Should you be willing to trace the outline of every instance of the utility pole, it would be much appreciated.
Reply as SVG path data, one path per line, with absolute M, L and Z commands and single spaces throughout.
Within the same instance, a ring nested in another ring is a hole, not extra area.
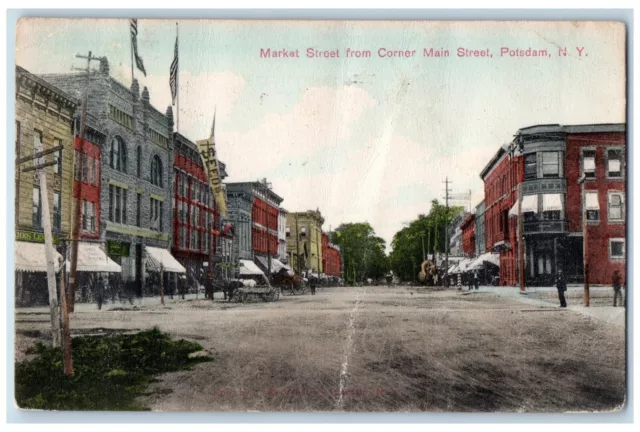
M 425 245 L 424 240 L 424 233 L 423 231 L 421 238 L 422 245 L 423 261 L 427 260 L 426 259 Z
M 81 204 L 82 200 L 82 181 L 83 161 L 82 152 L 76 153 L 80 156 L 74 165 L 77 178 L 80 179 L 78 193 L 78 197 L 71 196 L 74 210 L 74 216 L 72 226 L 71 257 L 71 264 L 69 280 L 68 312 L 74 312 L 75 306 L 75 294 L 77 286 L 77 280 L 76 280 L 78 252 L 79 234 L 81 224 L 82 212 Z M 82 107 L 80 144 L 82 149 L 84 145 L 86 130 L 86 121 L 89 86 L 91 61 L 99 61 L 103 58 L 94 56 L 90 50 L 87 57 L 77 53 L 76 58 L 87 59 L 87 69 L 75 69 L 86 72 L 85 90 Z M 75 158 L 76 152 L 73 153 Z
M 578 181 L 581 187 L 581 192 L 583 209 L 582 213 L 583 243 L 583 268 L 584 290 L 584 303 L 585 307 L 590 307 L 590 293 L 588 277 L 589 273 L 588 246 L 588 235 L 587 212 L 586 194 L 585 193 L 584 182 L 586 178 L 584 174 L 583 174 Z
M 449 197 L 449 190 L 450 192 L 449 186 L 452 182 L 448 181 L 448 177 L 446 177 L 445 182 L 445 243 L 445 273 L 446 287 L 449 283 L 448 277 L 449 261 L 448 262 L 449 252 L 448 226 Z
M 525 277 L 525 262 L 524 255 L 525 251 L 524 244 L 524 239 L 523 226 L 524 228 L 522 209 L 523 194 L 522 191 L 522 182 L 518 186 L 518 234 L 517 232 L 518 240 L 518 260 L 519 268 L 518 266 L 520 294 L 526 294 Z
M 300 264 L 300 260 L 299 239 L 299 230 L 298 215 L 299 214 L 295 213 L 296 231 L 296 261 L 298 273 L 299 276 L 301 276 Z
M 23 169 L 23 172 L 36 171 L 39 177 L 41 207 L 42 211 L 41 216 L 45 240 L 45 250 L 47 266 L 47 280 L 52 331 L 52 347 L 61 347 L 60 309 L 56 284 L 55 259 L 51 221 L 49 207 L 48 192 L 46 174 L 44 168 L 55 165 L 56 161 L 44 162 L 44 156 L 61 150 L 64 146 L 60 145 L 47 150 L 43 150 L 43 144 L 41 139 L 34 154 L 21 158 L 16 161 L 17 166 L 28 161 L 33 160 L 34 166 Z

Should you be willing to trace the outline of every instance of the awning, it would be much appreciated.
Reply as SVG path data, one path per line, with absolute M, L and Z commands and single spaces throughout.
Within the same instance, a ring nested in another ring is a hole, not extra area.
M 271 268 L 270 270 L 272 274 L 278 274 L 283 269 L 288 271 L 292 269 L 285 265 L 277 259 L 273 258 L 271 260 Z M 264 269 L 268 269 L 268 257 L 256 256 L 257 259 Z
M 171 255 L 169 251 L 165 249 L 146 246 L 147 258 L 146 266 L 147 270 L 156 271 L 161 271 L 177 273 L 186 273 L 186 269 Z
M 562 211 L 563 206 L 562 203 L 562 194 L 543 194 L 543 211 Z
M 78 252 L 77 271 L 90 272 L 98 272 L 121 273 L 121 266 L 109 258 L 105 252 L 101 249 L 98 243 L 80 242 L 78 245 Z M 70 262 L 67 261 L 66 265 L 67 271 L 70 271 L 71 266 Z
M 499 254 L 496 254 L 489 252 L 480 256 L 471 263 L 467 268 L 468 271 L 475 270 L 481 268 L 485 262 L 488 262 L 499 267 L 500 263 Z
M 239 275 L 264 275 L 263 271 L 253 262 L 249 260 L 239 260 L 240 267 L 239 268 Z
M 532 212 L 537 213 L 538 209 L 538 195 L 524 195 L 522 198 L 522 207 L 521 209 L 522 213 Z
M 516 202 L 511 208 L 508 213 L 508 216 L 518 216 L 518 201 L 516 201 Z
M 14 263 L 16 271 L 31 272 L 47 272 L 47 265 L 45 244 L 41 243 L 35 243 L 16 241 L 14 245 Z M 57 273 L 63 260 L 62 255 L 55 250 L 54 271 Z
M 586 210 L 599 210 L 598 196 L 598 192 L 586 192 L 585 195 L 586 206 Z

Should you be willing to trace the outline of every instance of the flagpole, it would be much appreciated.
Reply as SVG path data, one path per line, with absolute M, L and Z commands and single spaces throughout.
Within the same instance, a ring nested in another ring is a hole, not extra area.
M 130 19 L 129 26 L 130 49 L 131 57 L 131 83 L 133 86 L 134 74 L 134 61 L 133 42 L 133 38 L 131 32 L 131 21 Z
M 180 114 L 179 93 L 179 62 L 180 64 L 179 55 L 179 35 L 178 22 L 176 22 L 176 42 L 178 49 L 178 60 L 176 74 L 176 99 L 177 97 L 176 106 L 176 129 L 179 134 L 179 118 Z

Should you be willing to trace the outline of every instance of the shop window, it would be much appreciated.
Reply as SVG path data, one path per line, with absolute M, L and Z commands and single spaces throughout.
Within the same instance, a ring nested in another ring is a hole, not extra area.
M 543 220 L 548 221 L 556 221 L 561 219 L 561 211 L 544 211 L 543 214 Z
M 524 156 L 525 170 L 525 180 L 537 179 L 537 153 L 531 153 Z
M 41 202 L 40 187 L 33 187 L 33 191 L 32 196 L 33 199 L 32 204 L 32 222 L 33 228 L 38 229 L 42 228 L 42 213 Z
M 583 173 L 587 179 L 592 179 L 596 177 L 595 168 L 596 170 L 595 159 L 596 154 L 595 150 L 583 150 L 582 155 L 583 158 L 582 163 L 582 169 Z
M 152 160 L 151 165 L 151 183 L 156 186 L 163 187 L 163 173 L 162 162 L 159 156 L 155 155 Z
M 609 255 L 611 259 L 616 260 L 625 259 L 625 239 L 619 238 L 612 238 L 609 242 Z
M 53 198 L 53 228 L 58 231 L 61 230 L 61 196 L 60 192 L 54 191 Z
M 615 222 L 619 222 L 625 220 L 624 207 L 624 192 L 609 192 L 608 201 L 608 217 L 609 221 Z
M 127 158 L 126 157 L 126 146 L 124 141 L 121 137 L 117 136 L 112 139 L 110 147 L 110 167 L 117 170 L 125 173 L 127 172 L 126 167 Z
M 623 151 L 620 149 L 612 149 L 607 151 L 607 177 L 612 178 L 623 178 Z

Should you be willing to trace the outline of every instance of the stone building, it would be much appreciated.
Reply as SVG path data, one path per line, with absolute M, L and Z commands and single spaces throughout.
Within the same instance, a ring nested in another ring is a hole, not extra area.
M 272 271 L 276 271 L 285 265 L 278 260 L 278 227 L 279 209 L 283 199 L 272 190 L 269 183 L 264 179 L 260 181 L 231 183 L 226 184 L 227 192 L 229 221 L 233 225 L 235 234 L 233 247 L 234 255 L 238 259 L 255 260 L 258 265 L 266 273 L 269 254 L 271 257 Z
M 78 99 L 18 66 L 16 70 L 15 105 L 15 160 L 33 155 L 39 150 L 47 150 L 62 145 L 62 150 L 44 156 L 44 162 L 57 162 L 55 166 L 46 167 L 48 200 L 55 246 L 61 251 L 60 239 L 69 238 L 71 229 L 74 144 L 73 117 L 78 103 Z M 46 262 L 42 214 L 42 197 L 40 187 L 39 176 L 36 171 L 23 172 L 25 168 L 34 166 L 35 161 L 31 159 L 15 166 L 15 238 L 16 304 L 44 304 L 48 302 L 48 294 L 46 282 Z
M 106 244 L 108 255 L 122 266 L 122 282 L 134 282 L 139 296 L 143 291 L 143 283 L 147 277 L 160 272 L 185 272 L 184 268 L 170 255 L 172 220 L 171 206 L 173 195 L 172 179 L 173 155 L 173 124 L 171 106 L 164 115 L 151 105 L 149 90 L 145 87 L 141 92 L 136 79 L 129 88 L 110 76 L 108 60 L 104 57 L 100 62 L 99 71 L 89 74 L 87 111 L 101 124 L 108 139 L 102 150 L 100 237 Z M 48 74 L 41 77 L 79 99 L 85 88 L 87 81 L 86 74 Z M 159 286 L 156 280 L 148 289 Z
M 286 229 L 287 225 L 287 217 L 288 211 L 280 206 L 279 210 L 278 223 L 278 259 L 285 264 L 288 264 L 289 258 L 287 252 L 287 233 Z
M 290 257 L 289 261 L 291 266 L 296 272 L 301 273 L 310 270 L 315 273 L 323 273 L 322 260 L 322 226 L 325 220 L 318 209 L 304 212 L 289 213 L 287 216 L 287 225 L 289 234 L 288 243 L 288 253 Z

